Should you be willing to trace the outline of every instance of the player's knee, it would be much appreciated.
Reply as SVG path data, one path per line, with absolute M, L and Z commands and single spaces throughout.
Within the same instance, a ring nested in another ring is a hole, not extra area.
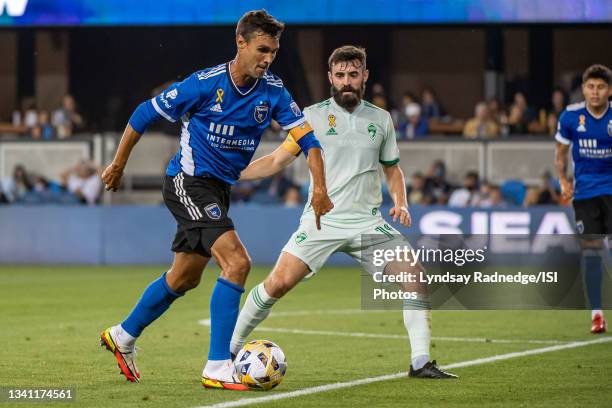
M 171 272 L 166 276 L 168 276 L 167 283 L 171 289 L 177 292 L 183 293 L 190 290 L 195 288 L 199 285 L 201 278 L 201 274 L 191 274 Z
M 200 281 L 200 277 L 189 277 L 184 280 L 181 284 L 181 288 L 178 290 L 181 292 L 185 292 L 195 288 L 199 285 Z
M 283 296 L 292 289 L 293 285 L 291 281 L 281 274 L 275 273 L 268 277 L 264 283 L 265 289 L 268 295 L 274 298 L 279 298 Z
M 252 266 L 251 258 L 247 255 L 244 255 L 231 260 L 228 264 L 223 271 L 224 278 L 230 281 L 238 284 L 243 285 L 250 270 Z

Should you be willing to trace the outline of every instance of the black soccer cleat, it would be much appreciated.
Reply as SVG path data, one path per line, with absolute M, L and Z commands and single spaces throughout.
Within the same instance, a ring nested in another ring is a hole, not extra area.
M 432 361 L 427 363 L 421 368 L 417 370 L 413 369 L 412 365 L 410 366 L 409 377 L 415 378 L 430 379 L 459 379 L 456 375 L 440 370 L 435 359 Z

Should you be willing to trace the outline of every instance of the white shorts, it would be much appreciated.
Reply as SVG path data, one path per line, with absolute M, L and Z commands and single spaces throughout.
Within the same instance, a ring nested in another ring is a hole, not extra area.
M 321 269 L 331 255 L 337 252 L 344 252 L 361 264 L 368 273 L 372 274 L 377 271 L 381 271 L 380 267 L 374 267 L 372 261 L 372 253 L 374 249 L 381 249 L 394 248 L 399 245 L 403 247 L 412 248 L 408 241 L 397 230 L 391 226 L 382 218 L 375 220 L 369 225 L 360 224 L 354 227 L 349 224 L 342 227 L 336 227 L 322 224 L 321 230 L 317 230 L 314 220 L 302 220 L 299 227 L 293 234 L 282 250 L 291 254 L 304 262 L 309 268 L 311 272 L 305 279 L 310 278 Z

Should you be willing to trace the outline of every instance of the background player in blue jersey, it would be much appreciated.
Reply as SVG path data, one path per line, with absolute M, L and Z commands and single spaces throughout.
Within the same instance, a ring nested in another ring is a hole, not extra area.
M 163 190 L 164 201 L 177 221 L 177 233 L 172 246 L 175 256 L 171 269 L 149 285 L 131 313 L 122 323 L 107 329 L 101 334 L 101 343 L 114 354 L 124 375 L 133 383 L 141 379 L 135 363 L 134 343 L 144 329 L 167 310 L 173 301 L 198 285 L 204 268 L 212 256 L 222 270 L 210 299 L 211 331 L 209 356 L 202 375 L 202 385 L 210 388 L 246 390 L 237 378 L 230 356 L 229 343 L 238 315 L 240 299 L 250 266 L 250 259 L 236 232 L 232 221 L 228 216 L 230 188 L 250 161 L 265 130 L 273 118 L 294 137 L 304 152 L 313 178 L 314 194 L 311 204 L 317 216 L 317 224 L 320 229 L 320 217 L 333 207 L 326 191 L 321 148 L 303 114 L 283 85 L 282 81 L 267 70 L 277 54 L 284 25 L 263 10 L 247 12 L 238 23 L 236 32 L 237 54 L 234 60 L 193 74 L 183 81 L 172 85 L 158 96 L 141 104 L 130 118 L 114 159 L 101 176 L 107 189 L 117 190 L 131 150 L 149 124 L 161 118 L 182 123 L 180 149 L 168 165 Z
M 582 261 L 587 291 L 592 310 L 592 333 L 604 333 L 607 329 L 601 306 L 601 286 L 603 274 L 603 261 L 606 257 L 604 239 L 612 233 L 612 111 L 609 99 L 612 89 L 612 71 L 603 65 L 592 65 L 584 72 L 582 85 L 585 102 L 569 105 L 560 117 L 556 137 L 556 167 L 561 185 L 562 195 L 573 200 L 577 232 L 581 234 Z M 571 146 L 574 165 L 574 185 L 567 179 L 568 153 Z

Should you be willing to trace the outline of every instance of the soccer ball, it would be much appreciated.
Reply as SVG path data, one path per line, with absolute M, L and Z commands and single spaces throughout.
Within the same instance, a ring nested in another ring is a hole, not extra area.
M 240 379 L 243 384 L 254 390 L 269 390 L 277 386 L 283 379 L 286 373 L 287 365 L 285 355 L 278 345 L 268 340 L 254 340 L 244 345 L 237 355 L 235 361 L 235 365 Z

